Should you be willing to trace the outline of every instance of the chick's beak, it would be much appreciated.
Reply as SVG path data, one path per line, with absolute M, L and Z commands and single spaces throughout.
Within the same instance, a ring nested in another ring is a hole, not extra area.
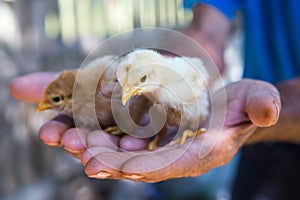
M 46 103 L 43 101 L 42 100 L 36 108 L 36 112 L 39 112 L 44 110 L 51 109 L 54 107 L 48 103 Z
M 122 104 L 125 105 L 128 100 L 133 96 L 137 94 L 141 91 L 143 90 L 141 89 L 143 88 L 139 87 L 133 89 L 127 85 L 127 78 L 125 78 L 122 89 Z
M 140 87 L 133 89 L 135 90 L 131 90 L 131 88 L 127 87 L 124 89 L 126 90 L 122 89 L 122 104 L 125 105 L 128 100 L 133 96 L 139 93 L 142 89 L 143 88 L 138 88 Z

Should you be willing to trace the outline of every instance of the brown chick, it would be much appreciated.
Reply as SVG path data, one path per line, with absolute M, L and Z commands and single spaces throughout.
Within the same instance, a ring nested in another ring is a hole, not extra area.
M 121 99 L 122 92 L 116 76 L 116 73 L 119 61 L 115 56 L 105 56 L 90 63 L 84 68 L 77 70 L 70 70 L 62 72 L 56 79 L 49 83 L 44 92 L 42 100 L 35 110 L 40 111 L 50 109 L 56 110 L 61 113 L 69 115 L 73 117 L 77 127 L 85 128 L 91 130 L 99 129 L 100 127 L 103 129 L 108 128 L 106 131 L 117 134 L 123 132 L 116 128 L 116 124 L 112 110 L 112 103 L 117 106 L 116 110 L 119 110 L 118 115 L 124 115 L 124 119 L 126 119 L 126 113 L 120 111 L 124 110 L 124 106 L 122 106 Z M 129 107 L 132 119 L 135 123 L 139 123 L 141 118 L 147 111 L 150 105 L 149 101 L 144 96 L 140 96 L 131 103 Z

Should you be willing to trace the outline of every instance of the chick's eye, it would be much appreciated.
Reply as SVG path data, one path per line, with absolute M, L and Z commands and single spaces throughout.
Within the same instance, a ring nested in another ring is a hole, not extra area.
M 52 98 L 53 102 L 57 103 L 61 101 L 61 97 L 59 96 L 54 97 Z
M 145 82 L 147 78 L 147 75 L 145 75 L 141 77 L 140 82 Z

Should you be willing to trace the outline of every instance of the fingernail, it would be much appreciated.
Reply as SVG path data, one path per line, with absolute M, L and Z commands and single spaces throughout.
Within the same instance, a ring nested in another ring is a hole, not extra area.
M 124 175 L 125 178 L 132 179 L 136 180 L 145 178 L 145 176 L 136 174 L 133 174 L 129 175 Z
M 102 179 L 110 177 L 112 174 L 108 172 L 104 171 L 100 171 L 100 172 L 94 175 L 90 175 L 90 177 L 94 178 L 98 178 Z

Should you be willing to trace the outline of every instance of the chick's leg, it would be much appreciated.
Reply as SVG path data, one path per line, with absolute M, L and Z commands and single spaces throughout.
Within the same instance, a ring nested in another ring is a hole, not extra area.
M 104 132 L 106 132 L 113 135 L 119 135 L 124 134 L 124 130 L 123 132 L 118 126 L 113 126 L 109 127 L 108 126 L 105 130 L 104 128 Z
M 171 144 L 175 144 L 179 143 L 180 144 L 184 144 L 187 138 L 192 137 L 194 137 L 198 135 L 207 131 L 205 128 L 202 128 L 198 129 L 198 130 L 194 132 L 190 130 L 186 130 L 184 131 L 183 132 L 180 138 L 179 138 L 175 140 L 173 140 Z
M 147 148 L 149 149 L 147 150 L 155 150 L 153 149 L 157 148 L 158 142 L 162 139 L 166 132 L 166 127 L 162 127 L 164 128 L 158 132 L 155 136 L 153 140 L 149 143 Z

